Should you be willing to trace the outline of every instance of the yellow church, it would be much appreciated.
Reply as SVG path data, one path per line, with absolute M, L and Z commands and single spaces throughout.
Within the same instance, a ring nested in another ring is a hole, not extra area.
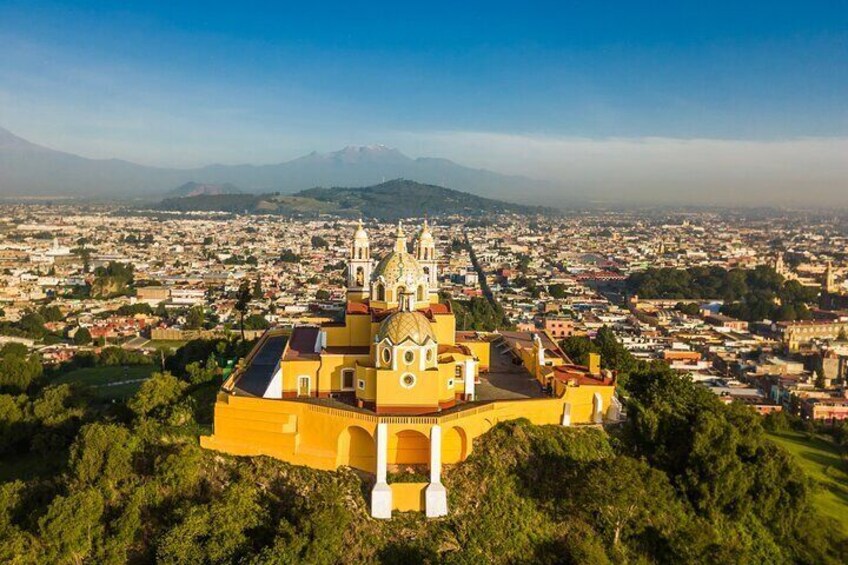
M 441 480 L 441 465 L 458 463 L 469 455 L 476 439 L 499 422 L 524 417 L 534 423 L 566 425 L 595 424 L 619 418 L 614 375 L 600 369 L 599 359 L 593 355 L 588 367 L 573 365 L 547 332 L 458 332 L 451 306 L 439 302 L 437 247 L 425 220 L 410 253 L 402 225 L 398 224 L 393 249 L 378 261 L 372 259 L 369 236 L 361 223 L 355 228 L 348 261 L 347 298 L 343 322 L 270 329 L 223 385 L 216 401 L 213 434 L 200 438 L 203 447 L 237 455 L 266 455 L 328 471 L 346 465 L 374 475 L 370 511 L 375 518 L 390 518 L 393 511 L 424 511 L 429 518 L 447 515 L 447 495 Z M 430 482 L 388 484 L 388 471 L 406 468 L 427 468 Z

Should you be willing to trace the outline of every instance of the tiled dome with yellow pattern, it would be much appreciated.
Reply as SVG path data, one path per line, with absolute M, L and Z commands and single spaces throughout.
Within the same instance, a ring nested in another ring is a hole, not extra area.
M 375 280 L 382 276 L 387 286 L 392 287 L 401 284 L 406 285 L 409 291 L 413 291 L 415 286 L 425 278 L 424 272 L 421 266 L 415 257 L 411 253 L 394 251 L 382 259 L 377 265 L 372 275 Z
M 418 345 L 424 345 L 429 339 L 435 344 L 436 338 L 430 322 L 425 315 L 419 312 L 401 311 L 391 315 L 383 321 L 377 335 L 378 341 L 388 338 L 392 344 L 397 345 L 409 340 Z

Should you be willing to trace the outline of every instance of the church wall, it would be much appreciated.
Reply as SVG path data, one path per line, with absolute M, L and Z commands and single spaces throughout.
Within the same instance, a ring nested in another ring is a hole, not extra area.
M 281 365 L 283 373 L 282 384 L 282 389 L 284 397 L 296 396 L 298 391 L 298 382 L 300 376 L 310 376 L 310 387 L 312 396 L 317 394 L 318 380 L 317 378 L 320 365 L 320 361 L 316 359 L 306 359 L 304 360 L 291 360 L 283 361 Z
M 348 315 L 346 318 L 346 323 L 349 328 L 349 342 L 341 345 L 350 346 L 369 346 L 371 343 L 371 318 L 370 314 L 359 314 L 355 315 Z
M 489 370 L 490 364 L 490 356 L 491 344 L 487 341 L 459 341 L 456 343 L 465 346 L 469 348 L 473 356 L 477 358 L 479 362 L 479 369 L 485 371 Z
M 434 320 L 433 325 L 437 341 L 440 345 L 454 345 L 456 329 L 455 316 L 452 314 L 442 314 L 433 316 Z
M 376 386 L 376 369 L 372 367 L 366 367 L 361 366 L 357 367 L 356 378 L 357 382 L 356 387 L 356 391 L 357 399 L 372 403 L 376 401 L 376 395 L 377 391 Z M 363 390 L 359 388 L 358 381 L 363 379 L 365 382 L 365 389 Z
M 334 392 L 338 392 L 342 390 L 342 369 L 354 369 L 358 360 L 360 363 L 367 363 L 369 359 L 369 355 L 334 355 L 324 354 L 321 359 L 319 371 L 318 369 L 319 397 Z M 354 390 L 356 387 L 355 376 L 354 378 Z
M 430 411 L 437 407 L 441 398 L 441 379 L 438 371 L 434 370 L 421 371 L 414 367 L 408 370 L 403 364 L 399 363 L 397 370 L 385 369 L 377 370 L 376 381 L 377 400 L 379 400 L 378 411 L 382 409 L 397 409 L 405 407 L 416 408 L 414 407 L 426 408 Z M 417 376 L 415 384 L 412 388 L 405 388 L 401 383 L 402 374 L 411 373 Z
M 592 398 L 595 393 L 601 393 L 604 411 L 609 406 L 614 390 L 613 386 L 579 386 L 569 388 L 564 398 L 533 399 L 495 402 L 440 416 L 378 416 L 331 408 L 295 401 L 219 395 L 215 408 L 214 435 L 201 437 L 201 446 L 236 455 L 268 455 L 293 463 L 331 470 L 347 462 L 371 472 L 369 445 L 357 431 L 358 441 L 344 443 L 350 435 L 342 436 L 350 426 L 361 428 L 373 438 L 378 421 L 388 422 L 390 437 L 407 430 L 419 432 L 429 438 L 429 429 L 438 422 L 443 428 L 443 456 L 446 464 L 454 463 L 469 455 L 477 438 L 499 422 L 523 417 L 535 424 L 560 424 L 565 403 L 571 403 L 571 424 L 592 423 Z M 340 453 L 340 449 L 352 448 L 363 452 Z M 406 455 L 411 456 L 419 450 L 412 449 Z

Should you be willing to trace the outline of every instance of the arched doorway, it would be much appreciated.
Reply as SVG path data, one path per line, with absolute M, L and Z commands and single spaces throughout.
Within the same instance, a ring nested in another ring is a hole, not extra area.
M 389 440 L 388 451 L 388 464 L 401 465 L 428 465 L 430 457 L 430 442 L 428 437 L 420 432 L 412 430 L 403 430 L 391 436 Z
M 468 452 L 468 440 L 464 429 L 457 427 L 453 427 L 445 430 L 442 438 L 442 464 L 455 464 L 464 460 Z
M 373 473 L 376 469 L 376 448 L 375 441 L 371 434 L 361 427 L 355 426 L 350 426 L 340 433 L 337 444 L 337 465 L 341 466 L 344 465 L 356 468 L 365 471 Z

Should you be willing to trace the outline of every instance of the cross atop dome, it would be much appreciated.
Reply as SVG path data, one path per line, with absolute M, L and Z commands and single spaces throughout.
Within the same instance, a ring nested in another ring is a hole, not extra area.
M 405 234 L 403 229 L 402 220 L 399 219 L 396 232 L 396 238 L 394 250 L 400 253 L 407 253 L 407 242 Z

